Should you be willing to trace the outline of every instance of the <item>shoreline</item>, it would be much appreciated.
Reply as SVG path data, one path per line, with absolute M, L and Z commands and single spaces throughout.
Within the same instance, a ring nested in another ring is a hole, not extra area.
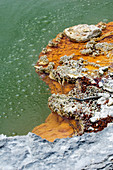
M 71 59 L 71 56 L 73 60 L 78 61 L 82 58 L 84 63 L 88 60 L 88 64 L 87 64 L 85 69 L 88 69 L 91 74 L 93 74 L 93 70 L 97 69 L 98 70 L 100 71 L 99 75 L 103 72 L 102 67 L 104 67 L 108 66 L 110 71 L 112 72 L 113 70 L 112 66 L 113 54 L 113 50 L 107 51 L 109 52 L 102 53 L 103 51 L 98 55 L 94 56 L 95 51 L 92 52 L 92 51 L 88 49 L 83 46 L 88 46 L 87 43 L 91 41 L 89 40 L 86 42 L 74 42 L 70 41 L 68 37 L 61 33 L 60 33 L 56 36 L 57 37 L 50 42 L 49 42 L 46 48 L 42 50 L 42 51 L 39 56 L 39 59 L 35 67 L 36 68 L 36 72 L 43 77 L 42 80 L 48 84 L 52 94 L 54 93 L 57 94 L 63 94 L 67 95 L 70 91 L 74 89 L 75 85 L 75 81 L 71 83 L 72 79 L 70 77 L 69 81 L 69 84 L 67 80 L 62 81 L 62 79 L 56 80 L 52 73 L 52 76 L 51 73 L 51 68 L 56 71 L 59 65 L 61 68 L 61 63 L 59 63 L 61 57 L 65 56 L 63 59 L 69 56 Z M 50 140 L 48 141 L 53 141 L 57 138 L 63 138 L 70 137 L 74 135 L 78 135 L 82 134 L 83 128 L 82 122 L 80 122 L 80 119 L 76 120 L 65 118 L 65 116 L 62 117 L 62 116 L 56 113 L 52 110 L 52 112 L 48 117 L 44 123 L 34 128 L 32 132 L 40 136 L 45 139 Z M 113 25 L 113 22 L 109 22 L 111 23 L 101 25 L 101 23 L 97 24 L 98 28 L 104 26 L 104 27 L 100 36 L 92 39 L 95 41 L 95 44 L 102 43 L 109 43 L 107 44 L 113 43 L 113 33 L 112 29 Z M 87 129 L 87 132 L 96 132 L 103 129 L 107 126 L 107 124 L 113 120 L 112 114 L 110 118 L 104 119 L 102 117 L 102 121 L 99 121 L 95 123 L 93 123 L 93 131 L 90 127 L 90 130 Z M 106 73 L 100 76 L 100 78 L 104 77 L 103 75 L 108 74 Z M 43 56 L 48 56 L 44 58 L 40 58 Z M 96 123 L 98 123 L 98 125 L 96 128 Z M 99 52 L 101 51 L 99 48 Z M 109 53 L 109 58 L 108 56 Z M 65 61 L 60 61 L 63 62 Z

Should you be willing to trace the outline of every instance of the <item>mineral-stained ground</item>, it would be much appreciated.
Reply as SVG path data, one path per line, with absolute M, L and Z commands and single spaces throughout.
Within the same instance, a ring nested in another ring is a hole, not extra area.
M 49 42 L 47 48 L 43 49 L 40 54 L 39 59 L 35 67 L 38 73 L 49 86 L 52 94 L 48 100 L 48 105 L 52 112 L 43 124 L 33 129 L 33 133 L 29 133 L 25 136 L 6 137 L 5 135 L 0 135 L 0 169 L 3 170 L 29 170 L 47 170 L 62 169 L 71 170 L 75 169 L 80 170 L 98 170 L 100 169 L 113 170 L 113 22 L 107 24 L 101 23 L 97 24 L 98 28 L 94 26 L 92 31 L 90 31 L 90 27 L 85 24 L 85 30 L 83 26 L 84 25 L 68 29 L 68 35 L 60 33 L 54 40 Z M 73 33 L 74 31 L 77 32 L 69 37 L 69 34 Z M 95 37 L 91 34 L 94 34 L 99 37 Z M 84 41 L 89 40 L 86 42 L 81 42 L 82 39 Z M 77 29 L 80 28 L 81 32 Z
M 52 112 L 48 117 L 45 122 L 39 126 L 35 127 L 32 132 L 50 141 L 53 141 L 57 138 L 62 138 L 71 137 L 77 135 L 81 135 L 85 132 L 97 132 L 104 129 L 107 125 L 109 123 L 113 121 L 113 22 L 106 24 L 101 22 L 96 25 L 91 25 L 83 24 L 65 29 L 63 32 L 58 34 L 56 38 L 50 41 L 49 42 L 46 48 L 43 49 L 39 56 L 39 59 L 36 65 L 35 64 L 36 71 L 49 86 L 52 94 L 48 100 L 48 106 Z

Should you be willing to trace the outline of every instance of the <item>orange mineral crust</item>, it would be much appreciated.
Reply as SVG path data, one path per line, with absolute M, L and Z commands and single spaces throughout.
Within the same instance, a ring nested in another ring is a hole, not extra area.
M 52 142 L 57 138 L 63 138 L 72 137 L 73 134 L 77 135 L 79 132 L 79 134 L 82 133 L 82 129 L 80 125 L 80 122 L 78 121 L 70 120 L 61 118 L 61 117 L 54 113 L 51 113 L 46 120 L 45 123 L 42 124 L 34 128 L 32 132 L 40 136 L 44 139 L 48 140 L 48 141 Z
M 59 62 L 60 58 L 65 55 L 69 56 L 70 55 L 75 54 L 73 58 L 75 60 L 80 59 L 78 58 L 82 58 L 84 59 L 89 61 L 87 62 L 92 62 L 96 63 L 97 60 L 101 66 L 103 66 L 110 65 L 113 61 L 112 54 L 113 56 L 113 49 L 111 52 L 110 50 L 109 58 L 105 55 L 101 55 L 94 57 L 89 56 L 91 55 L 82 55 L 80 51 L 84 49 L 84 45 L 85 46 L 87 42 L 83 43 L 77 43 L 70 41 L 67 37 L 63 36 L 60 40 L 57 47 L 49 47 L 47 44 L 47 49 L 49 49 L 47 53 L 45 53 L 45 54 L 41 52 L 39 56 L 39 58 L 44 55 L 46 55 L 49 61 L 50 62 L 54 62 L 55 64 L 55 68 L 60 65 Z M 67 93 L 75 86 L 72 84 L 67 84 L 66 82 L 65 86 L 61 86 L 59 83 L 48 78 L 48 76 L 45 76 L 43 79 L 49 86 L 51 90 L 51 93 Z M 102 42 L 106 42 L 113 43 L 113 22 L 109 22 L 111 23 L 106 24 L 106 30 L 105 28 L 102 32 L 102 34 L 100 37 L 96 38 L 96 41 L 101 43 Z M 88 64 L 87 68 L 89 68 L 89 70 L 95 69 L 96 68 Z M 59 37 L 59 33 L 56 38 L 52 40 L 55 42 L 55 40 Z
M 93 52 L 92 52 L 88 54 L 84 54 L 80 51 L 85 50 L 88 42 L 79 42 L 81 43 L 71 41 L 65 36 L 61 33 L 56 36 L 56 38 L 52 40 L 53 44 L 51 46 L 50 42 L 45 49 L 43 49 L 39 56 L 40 60 L 40 57 L 46 55 L 47 57 L 47 64 L 44 63 L 44 65 L 40 62 L 41 63 L 37 62 L 36 67 L 37 68 L 43 66 L 43 68 L 46 68 L 49 62 L 54 62 L 54 69 L 57 69 L 58 66 L 61 66 L 61 63 L 59 63 L 61 57 L 66 55 L 67 56 L 73 55 L 73 60 L 77 60 L 81 58 L 84 60 L 84 64 L 86 62 L 88 63 L 84 66 L 88 70 L 87 74 L 90 75 L 94 74 L 93 70 L 99 70 L 99 68 L 104 66 L 108 66 L 110 72 L 113 72 L 113 49 L 107 50 L 109 51 L 98 50 L 102 52 L 97 55 L 94 55 L 95 51 L 94 51 L 96 46 L 94 47 Z M 89 132 L 88 129 L 88 125 L 92 124 L 93 129 L 94 130 L 90 129 L 90 132 L 95 131 L 101 130 L 105 127 L 106 127 L 109 122 L 113 121 L 113 118 L 109 116 L 106 120 L 102 118 L 102 121 L 98 121 L 97 125 L 96 127 L 96 123 L 93 123 L 86 121 L 91 117 L 86 116 L 84 119 L 87 123 L 87 127 L 85 127 L 80 119 L 70 119 L 63 117 L 65 116 L 60 116 L 52 111 L 52 112 L 48 117 L 44 123 L 34 128 L 32 132 L 51 142 L 55 140 L 57 138 L 63 138 L 70 137 L 73 135 L 78 135 L 82 133 L 83 131 L 83 125 L 85 129 L 85 131 Z M 40 71 L 38 73 L 43 80 L 44 81 L 48 84 L 52 94 L 54 93 L 57 94 L 67 94 L 75 87 L 75 83 L 71 83 L 67 81 L 64 81 L 64 83 L 55 80 L 54 77 L 52 80 L 50 77 L 46 72 Z M 111 23 L 106 24 L 100 36 L 92 39 L 97 43 L 113 43 L 113 22 L 109 22 Z M 100 23 L 96 25 L 100 28 L 101 24 L 102 23 Z M 90 85 L 85 82 L 86 86 Z M 83 81 L 83 77 L 82 80 L 82 84 L 84 84 Z M 106 76 L 106 72 L 105 75 L 103 76 Z M 100 127 L 97 126 L 100 125 Z M 99 67 L 98 66 L 99 63 Z

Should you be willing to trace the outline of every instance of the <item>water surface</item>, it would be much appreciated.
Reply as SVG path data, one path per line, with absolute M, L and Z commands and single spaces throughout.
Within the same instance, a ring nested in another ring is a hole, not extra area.
M 47 102 L 50 92 L 47 85 L 41 80 L 35 72 L 33 67 L 37 60 L 40 52 L 47 44 L 49 40 L 53 39 L 58 33 L 62 31 L 67 27 L 75 25 L 84 23 L 91 24 L 96 24 L 101 21 L 108 22 L 113 21 L 113 0 L 67 0 L 63 1 L 59 0 L 55 1 L 51 0 L 12 0 L 1 0 L 0 3 L 0 60 L 1 66 L 0 91 L 1 95 L 0 100 L 1 105 L 0 110 L 0 133 L 3 133 L 7 135 L 13 135 L 17 134 L 20 135 L 26 134 L 30 131 L 36 126 L 44 122 L 44 121 L 51 111 L 48 109 Z

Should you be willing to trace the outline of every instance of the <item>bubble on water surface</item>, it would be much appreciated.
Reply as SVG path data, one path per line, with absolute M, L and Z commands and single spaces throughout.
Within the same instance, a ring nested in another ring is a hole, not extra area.
M 6 113 L 4 112 L 1 114 L 6 115 Z
M 18 114 L 17 113 L 17 117 L 20 117 L 22 115 Z
M 13 62 L 11 61 L 7 62 L 10 64 Z
M 23 89 L 22 88 L 22 92 L 25 92 L 27 90 Z
M 28 45 L 32 47 L 33 45 L 34 44 L 30 44 Z
M 21 80 L 18 80 L 17 83 L 21 83 Z
M 49 23 L 49 21 L 48 20 L 44 20 L 43 23 Z
M 46 28 L 44 28 L 40 31 L 45 32 L 47 31 Z
M 29 77 L 31 74 L 32 73 L 28 73 Z
M 35 66 L 37 64 L 34 63 L 32 64 L 31 65 L 31 66 Z
M 16 72 L 19 68 L 15 68 Z
M 31 92 L 31 96 L 32 95 L 35 93 Z
M 108 21 L 108 19 L 103 19 L 103 22 L 107 23 Z
M 37 50 L 33 49 L 31 50 L 34 52 Z
M 27 87 L 30 87 L 32 85 L 28 84 Z
M 16 136 L 17 135 L 16 132 L 12 132 L 11 135 L 12 136 Z

